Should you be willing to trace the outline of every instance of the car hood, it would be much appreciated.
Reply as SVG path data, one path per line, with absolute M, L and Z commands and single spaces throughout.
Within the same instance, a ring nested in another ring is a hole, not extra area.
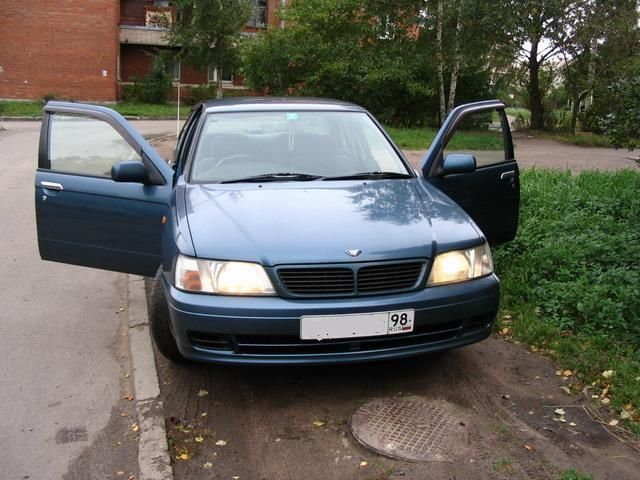
M 410 258 L 431 258 L 435 252 L 478 243 L 479 233 L 467 216 L 458 206 L 421 178 L 407 180 L 283 182 L 256 184 L 191 184 L 186 186 L 184 197 L 188 223 L 196 255 L 201 258 L 258 262 L 266 266 L 297 264 L 373 261 Z M 357 257 L 348 256 L 346 250 L 362 250 Z

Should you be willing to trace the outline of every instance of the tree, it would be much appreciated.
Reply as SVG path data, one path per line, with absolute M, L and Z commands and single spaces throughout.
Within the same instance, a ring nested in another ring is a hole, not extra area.
M 625 78 L 617 82 L 610 86 L 611 111 L 606 117 L 603 122 L 605 134 L 609 137 L 614 146 L 626 148 L 632 150 L 640 146 L 640 62 L 638 62 L 636 68 Z
M 493 69 L 496 65 L 492 53 L 496 44 L 502 39 L 503 32 L 501 19 L 503 14 L 502 0 L 487 2 L 479 2 L 475 0 L 414 0 L 421 13 L 420 36 L 425 40 L 422 44 L 426 51 L 426 61 L 431 62 L 436 58 L 439 100 L 439 116 L 441 120 L 453 109 L 458 99 L 458 83 L 461 73 L 472 71 L 478 73 Z
M 251 12 L 251 5 L 249 0 L 173 0 L 177 11 L 177 18 L 170 30 L 169 35 L 170 44 L 179 48 L 179 58 L 199 69 L 205 69 L 210 66 L 218 70 L 216 94 L 219 99 L 222 95 L 221 70 L 235 67 L 237 60 L 237 47 L 242 29 L 250 18 Z
M 411 29 L 418 15 L 398 15 L 397 4 L 380 5 L 374 2 L 368 3 L 361 0 L 305 0 L 288 3 L 282 15 L 287 29 L 272 28 L 259 37 L 247 41 L 243 50 L 243 74 L 250 87 L 274 94 L 294 94 L 329 97 L 351 101 L 364 105 L 384 121 L 399 124 L 420 123 L 426 116 L 426 104 L 433 94 L 431 85 L 425 81 L 427 65 L 420 53 Z

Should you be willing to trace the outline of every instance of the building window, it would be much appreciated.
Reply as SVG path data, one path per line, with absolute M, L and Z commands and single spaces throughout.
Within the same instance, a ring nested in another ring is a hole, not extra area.
M 248 27 L 262 28 L 266 28 L 267 24 L 267 0 L 251 0 L 252 8 L 252 14 L 250 19 L 247 24 Z
M 181 64 L 179 60 L 175 60 L 172 64 L 171 69 L 171 75 L 172 81 L 180 82 L 181 72 Z
M 213 83 L 217 82 L 218 78 L 218 70 L 214 67 L 210 66 L 208 69 L 208 82 Z M 223 84 L 233 84 L 233 75 L 231 71 L 227 71 L 223 70 L 221 76 L 221 80 Z

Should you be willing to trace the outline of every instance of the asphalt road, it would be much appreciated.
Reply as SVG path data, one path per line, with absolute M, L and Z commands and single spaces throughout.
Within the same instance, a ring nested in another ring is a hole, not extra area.
M 3 357 L 0 372 L 0 476 L 4 479 L 121 478 L 137 475 L 136 438 L 130 428 L 135 414 L 131 401 L 124 399 L 131 390 L 126 326 L 126 277 L 120 274 L 41 261 L 38 254 L 34 213 L 34 178 L 40 122 L 0 122 L 0 188 L 2 192 L 0 240 L 0 306 L 0 351 Z M 157 135 L 175 132 L 175 122 L 136 122 L 143 134 Z

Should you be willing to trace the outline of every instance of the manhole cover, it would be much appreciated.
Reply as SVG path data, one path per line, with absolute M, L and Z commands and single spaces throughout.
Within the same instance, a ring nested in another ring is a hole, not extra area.
M 399 459 L 419 462 L 430 461 L 449 461 L 454 454 L 459 455 L 466 447 L 467 419 L 454 405 L 441 400 L 429 400 L 414 396 L 396 398 L 375 399 L 364 405 L 352 415 L 350 427 L 355 438 L 363 445 L 381 454 Z

